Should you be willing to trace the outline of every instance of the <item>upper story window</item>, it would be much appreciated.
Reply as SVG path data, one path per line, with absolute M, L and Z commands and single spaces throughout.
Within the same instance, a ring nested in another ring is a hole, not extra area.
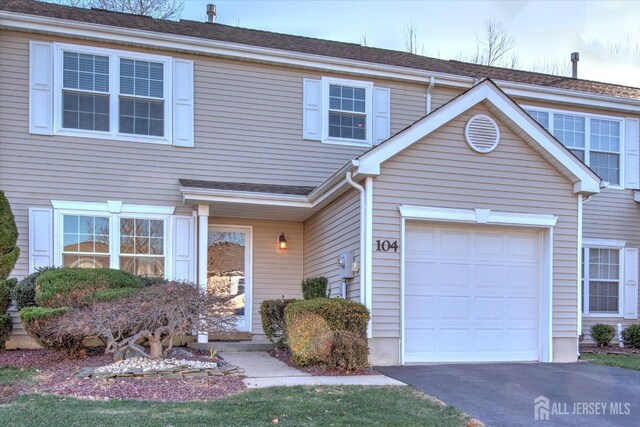
M 372 102 L 373 83 L 332 78 L 322 78 L 322 85 L 323 108 L 322 115 L 322 128 L 323 142 L 347 145 L 372 145 Z
M 622 177 L 622 145 L 623 137 L 622 132 L 624 119 L 569 113 L 549 110 L 527 109 L 528 113 L 585 163 L 604 181 L 614 186 L 620 186 Z
M 56 44 L 57 59 L 54 63 L 55 84 L 54 91 L 54 106 L 55 130 L 59 134 L 161 143 L 171 143 L 172 123 L 172 88 L 170 84 L 172 72 L 172 59 L 167 57 L 124 51 L 63 44 Z

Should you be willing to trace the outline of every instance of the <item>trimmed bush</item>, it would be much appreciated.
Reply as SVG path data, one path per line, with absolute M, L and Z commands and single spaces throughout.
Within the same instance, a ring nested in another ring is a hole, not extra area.
M 140 278 L 124 271 L 112 269 L 59 268 L 45 272 L 36 279 L 36 295 L 35 300 L 37 305 L 43 307 L 83 307 L 89 303 L 84 299 L 86 295 L 109 289 L 134 288 L 141 288 L 142 284 Z
M 630 325 L 622 331 L 624 345 L 631 348 L 640 348 L 640 323 Z
M 368 357 L 369 351 L 366 339 L 350 331 L 334 331 L 332 337 L 332 346 L 328 361 L 328 365 L 334 368 L 349 370 L 360 370 L 368 367 Z
M 0 282 L 6 279 L 13 269 L 17 261 L 20 251 L 16 244 L 18 237 L 18 231 L 12 211 L 9 203 L 3 192 L 0 190 Z
M 297 299 L 278 299 L 274 300 L 264 300 L 261 304 L 260 308 L 263 332 L 264 331 L 267 338 L 278 347 L 282 347 L 285 346 L 286 337 L 285 328 L 285 307 L 291 303 L 298 301 Z
M 19 316 L 23 323 L 25 331 L 43 347 L 52 348 L 59 350 L 65 351 L 69 356 L 74 357 L 78 355 L 82 349 L 84 340 L 88 337 L 83 335 L 78 328 L 72 332 L 63 331 L 57 326 L 61 320 L 71 309 L 64 307 L 57 308 L 35 307 L 28 307 L 23 309 L 19 312 Z
M 318 314 L 309 312 L 295 313 L 295 321 L 289 322 L 287 324 L 288 343 L 292 353 L 292 358 L 295 363 L 300 366 L 306 366 L 326 363 L 331 352 L 333 335 L 329 326 L 325 320 Z
M 6 343 L 9 339 L 12 328 L 12 320 L 10 316 L 3 313 L 0 317 L 0 350 L 4 350 Z
M 100 302 L 105 302 L 114 301 L 123 298 L 131 297 L 141 290 L 138 288 L 120 288 L 116 289 L 107 289 L 86 294 L 83 297 L 83 301 L 89 304 L 92 304 Z
M 326 321 L 332 331 L 345 330 L 352 332 L 362 337 L 366 337 L 366 330 L 369 319 L 369 313 L 367 308 L 363 305 L 349 300 L 336 298 L 316 298 L 316 299 L 300 301 L 289 304 L 285 310 L 285 316 L 287 328 L 295 319 L 299 315 L 309 312 L 318 314 Z
M 308 300 L 318 298 L 326 298 L 327 296 L 328 279 L 325 277 L 314 277 L 303 280 L 301 285 L 302 287 L 303 299 Z
M 615 334 L 615 330 L 613 326 L 601 323 L 597 323 L 591 327 L 591 335 L 596 344 L 600 347 L 608 346 Z
M 11 279 L 7 280 L 0 280 L 0 314 L 4 314 L 7 310 L 11 303 L 11 289 L 16 285 L 17 281 L 16 279 Z
M 170 282 L 163 277 L 151 276 L 138 276 L 140 280 L 143 287 L 147 287 L 151 286 L 165 284 Z
M 53 270 L 59 268 L 51 266 L 52 267 L 44 267 L 39 269 L 35 272 L 27 276 L 18 282 L 11 290 L 11 296 L 16 305 L 16 309 L 19 311 L 26 307 L 36 306 L 35 298 L 36 294 L 36 282 L 38 277 L 42 274 L 47 271 Z

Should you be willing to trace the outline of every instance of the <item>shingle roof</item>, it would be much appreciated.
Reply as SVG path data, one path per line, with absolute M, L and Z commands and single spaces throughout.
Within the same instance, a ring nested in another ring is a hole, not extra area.
M 274 185 L 233 182 L 210 181 L 186 179 L 179 179 L 181 186 L 185 188 L 206 189 L 247 192 L 252 192 L 285 195 L 290 195 L 307 196 L 316 187 L 306 186 Z
M 640 100 L 640 88 L 619 85 L 503 68 L 477 65 L 458 61 L 437 59 L 398 51 L 363 46 L 355 44 L 241 28 L 216 23 L 212 24 L 187 20 L 175 21 L 160 20 L 142 16 L 102 10 L 77 8 L 29 0 L 0 0 L 0 10 L 128 28 L 179 35 L 312 54 L 430 71 L 471 77 L 486 78 L 565 89 Z

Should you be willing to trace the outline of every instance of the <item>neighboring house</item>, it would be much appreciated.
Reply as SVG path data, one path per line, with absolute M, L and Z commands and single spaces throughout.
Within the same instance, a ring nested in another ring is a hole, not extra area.
M 300 296 L 300 279 L 321 275 L 329 278 L 332 293 L 364 303 L 373 313 L 369 331 L 372 364 L 390 364 L 436 361 L 576 361 L 579 337 L 595 322 L 628 324 L 638 317 L 638 250 L 640 246 L 639 145 L 640 89 L 435 59 L 400 52 L 194 21 L 173 22 L 98 10 L 79 9 L 25 0 L 8 0 L 0 5 L 0 187 L 11 201 L 20 233 L 21 256 L 13 274 L 18 277 L 47 265 L 111 266 L 140 274 L 162 275 L 235 295 L 240 330 L 264 341 L 258 309 L 263 299 Z M 12 345 L 22 345 L 18 328 Z

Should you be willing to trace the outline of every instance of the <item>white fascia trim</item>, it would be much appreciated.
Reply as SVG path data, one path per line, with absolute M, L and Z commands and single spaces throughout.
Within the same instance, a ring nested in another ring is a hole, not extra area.
M 640 191 L 634 191 L 634 201 L 639 202 L 640 202 Z
M 313 207 L 313 203 L 309 202 L 307 196 L 297 196 L 277 195 L 265 193 L 245 192 L 239 192 L 219 190 L 199 190 L 190 188 L 181 190 L 184 202 L 218 202 L 231 203 L 278 206 L 291 207 L 309 208 Z
M 590 169 L 568 153 L 565 148 L 560 146 L 548 133 L 541 131 L 538 124 L 508 98 L 504 97 L 489 84 L 484 82 L 422 119 L 410 128 L 364 154 L 359 159 L 358 173 L 366 175 L 380 175 L 380 164 L 399 153 L 427 135 L 484 100 L 488 101 L 505 114 L 518 126 L 536 141 L 551 155 L 560 161 L 578 180 L 574 185 L 573 192 L 593 194 L 600 192 L 600 180 Z
M 167 215 L 173 215 L 175 211 L 175 206 L 161 206 L 139 205 L 127 204 L 120 201 L 94 202 L 86 202 L 68 201 L 52 200 L 51 203 L 54 209 L 58 210 L 77 211 L 98 212 L 130 214 Z
M 2 11 L 0 17 L 3 27 L 60 34 L 67 37 L 70 35 L 95 39 L 103 39 L 108 42 L 116 42 L 149 46 L 165 50 L 169 49 L 261 61 L 313 68 L 320 68 L 332 71 L 426 83 L 430 82 L 431 77 L 437 78 L 439 83 L 455 87 L 468 88 L 474 84 L 474 78 L 411 68 L 379 64 L 269 48 L 177 35 L 112 26 Z
M 597 107 L 622 111 L 626 111 L 637 112 L 640 105 L 640 101 L 634 99 L 617 97 L 573 90 L 539 86 L 500 80 L 494 80 L 509 96 L 520 97 L 535 100 L 539 100 L 592 107 Z
M 399 208 L 401 216 L 406 219 L 413 219 L 448 222 L 467 223 L 494 225 L 504 225 L 548 228 L 553 227 L 557 224 L 558 217 L 553 215 L 537 214 L 530 214 L 506 212 L 493 211 L 486 209 L 457 209 L 430 207 L 423 206 L 401 205 Z
M 582 238 L 582 247 L 591 247 L 612 248 L 616 248 L 621 249 L 626 247 L 626 241 L 622 240 L 604 239 Z

